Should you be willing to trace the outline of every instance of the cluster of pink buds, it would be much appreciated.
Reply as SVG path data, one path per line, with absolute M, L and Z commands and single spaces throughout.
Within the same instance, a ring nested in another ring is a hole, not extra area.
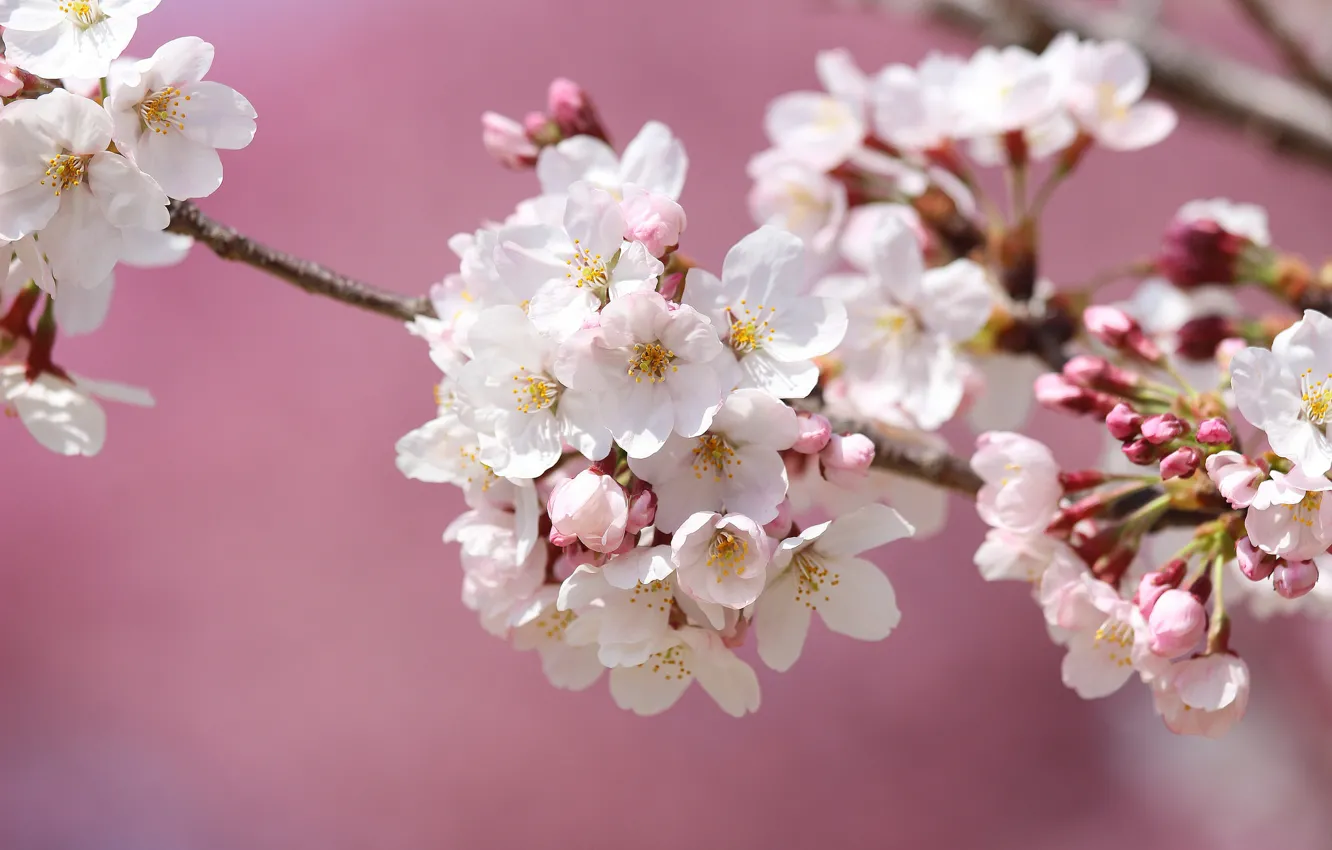
M 586 91 L 576 83 L 564 78 L 557 78 L 549 85 L 546 112 L 534 111 L 527 114 L 521 122 L 491 111 L 482 114 L 482 139 L 486 150 L 497 162 L 511 169 L 527 169 L 535 166 L 540 149 L 572 137 L 587 136 L 606 141 L 607 135 L 598 113 Z

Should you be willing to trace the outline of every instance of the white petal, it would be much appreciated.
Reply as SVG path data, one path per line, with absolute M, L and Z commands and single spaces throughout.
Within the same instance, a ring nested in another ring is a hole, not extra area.
M 180 83 L 192 83 L 201 81 L 211 67 L 214 57 L 214 46 L 198 37 L 189 36 L 172 40 L 159 47 L 151 58 L 152 71 L 161 81 L 180 87 Z
M 765 590 L 755 606 L 754 626 L 759 656 L 768 667 L 779 672 L 786 672 L 799 657 L 803 649 L 811 618 L 811 609 L 795 597 L 794 574 L 789 571 Z
M 62 89 L 58 89 L 37 99 L 37 113 L 54 135 L 74 154 L 91 154 L 104 151 L 111 141 L 113 125 L 110 115 L 94 101 L 70 93 Z
M 698 630 L 686 630 L 681 636 L 694 647 L 691 660 L 692 670 L 701 687 L 712 697 L 723 711 L 735 718 L 758 710 L 760 703 L 760 692 L 758 679 L 753 669 L 722 643 L 719 635 Z
M 93 157 L 88 167 L 88 188 L 97 200 L 108 222 L 119 228 L 138 228 L 163 231 L 170 223 L 170 215 L 166 206 L 169 200 L 158 184 L 122 156 L 108 152 L 102 152 Z
M 68 456 L 93 456 L 99 453 L 105 441 L 106 425 L 106 414 L 95 401 L 66 382 L 47 376 L 42 376 L 34 383 L 25 386 L 22 393 L 9 399 L 23 423 L 35 439 L 46 448 L 56 453 Z
M 218 83 L 204 81 L 191 84 L 185 91 L 183 97 L 189 97 L 182 104 L 184 128 L 181 132 L 192 141 L 217 149 L 236 150 L 248 146 L 256 133 L 256 112 L 248 100 L 234 89 Z
M 873 564 L 857 558 L 847 558 L 825 564 L 838 584 L 825 580 L 824 585 L 812 593 L 816 609 L 830 630 L 860 640 L 874 641 L 886 638 L 900 621 L 901 615 L 896 603 L 894 589 L 886 576 Z
M 692 680 L 692 676 L 681 675 L 679 663 L 662 665 L 662 659 L 655 655 L 644 664 L 636 667 L 617 667 L 611 670 L 609 676 L 611 694 L 617 706 L 643 716 L 656 715 L 671 707 L 681 696 Z M 678 657 L 680 651 L 677 647 L 674 651 Z
M 612 587 L 627 590 L 640 583 L 645 584 L 666 579 L 675 569 L 671 556 L 671 547 L 664 546 L 641 547 L 613 557 L 602 568 L 603 577 Z
M 650 120 L 626 146 L 620 166 L 620 175 L 624 183 L 636 184 L 651 192 L 664 195 L 674 200 L 678 200 L 683 189 L 687 171 L 688 161 L 682 144 L 665 125 Z
M 114 275 L 109 275 L 104 282 L 89 288 L 78 286 L 61 287 L 55 302 L 55 315 L 60 332 L 65 335 L 72 336 L 90 333 L 101 327 L 108 313 L 114 286 Z
M 619 163 L 613 150 L 604 142 L 593 137 L 580 135 L 562 141 L 555 145 L 543 148 L 538 157 L 536 170 L 543 194 L 564 194 L 574 182 L 588 180 L 604 187 L 609 180 L 616 179 Z
M 121 231 L 109 222 L 92 194 L 83 187 L 63 194 L 59 211 L 42 232 L 40 238 L 41 246 L 47 255 L 52 272 L 61 285 L 92 287 L 98 285 L 110 275 L 120 255 L 121 245 Z
M 612 256 L 620 247 L 625 229 L 625 221 L 618 202 L 611 194 L 586 182 L 578 182 L 569 187 L 563 226 L 580 251 L 609 263 Z
M 145 133 L 135 150 L 135 161 L 142 171 L 154 179 L 166 195 L 178 199 L 202 198 L 213 194 L 223 182 L 223 168 L 220 156 L 214 148 L 191 140 L 177 133 Z
M 581 691 L 595 683 L 605 669 L 599 661 L 595 647 L 579 647 L 571 646 L 562 641 L 544 643 L 537 649 L 540 654 L 543 672 L 552 686 L 572 691 Z
M 817 549 L 825 556 L 836 559 L 858 555 L 862 553 L 914 534 L 914 529 L 893 508 L 880 504 L 872 504 L 835 518 L 819 539 Z
M 785 362 L 775 359 L 765 351 L 759 350 L 740 359 L 741 378 L 739 386 L 747 388 L 757 388 L 782 399 L 798 399 L 807 397 L 817 384 L 819 375 L 818 365 L 811 360 Z

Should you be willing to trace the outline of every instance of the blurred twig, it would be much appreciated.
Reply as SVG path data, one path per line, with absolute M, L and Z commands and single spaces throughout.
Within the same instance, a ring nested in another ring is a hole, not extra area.
M 1017 33 L 1017 40 L 1033 51 L 1042 50 L 1059 31 L 1072 31 L 1083 37 L 1100 40 L 1123 39 L 1136 43 L 1151 64 L 1153 85 L 1182 104 L 1260 136 L 1272 149 L 1297 153 L 1326 168 L 1332 168 L 1332 103 L 1308 85 L 1300 84 L 1193 45 L 1160 27 L 1142 29 L 1132 14 L 1110 9 L 1073 8 L 1040 0 L 917 0 L 916 7 L 938 20 L 985 37 L 997 32 Z
M 1298 77 L 1325 97 L 1332 101 L 1332 75 L 1316 61 L 1298 35 L 1290 30 L 1266 0 L 1234 0 L 1237 6 L 1280 54 L 1283 60 Z
M 277 277 L 310 293 L 324 296 L 350 305 L 404 321 L 408 321 L 417 316 L 434 316 L 429 299 L 422 297 L 410 297 L 382 290 L 334 271 L 324 266 L 265 246 L 210 218 L 190 201 L 173 201 L 170 206 L 171 218 L 170 231 L 190 236 L 204 244 L 222 259 L 240 262 Z

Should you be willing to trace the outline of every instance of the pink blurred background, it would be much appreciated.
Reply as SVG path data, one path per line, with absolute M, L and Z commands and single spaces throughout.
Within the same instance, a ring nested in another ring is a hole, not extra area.
M 421 344 L 392 322 L 313 297 L 198 250 L 182 268 L 123 274 L 108 327 L 57 349 L 78 372 L 150 386 L 158 409 L 113 408 L 107 450 L 91 461 L 52 457 L 1 419 L 0 517 L 0 846 L 7 850 L 467 848 L 895 847 L 1078 848 L 1206 846 L 1332 848 L 1332 634 L 1324 624 L 1242 621 L 1236 634 L 1255 671 L 1256 692 L 1244 727 L 1224 742 L 1178 739 L 1163 730 L 1142 687 L 1087 704 L 1059 684 L 1059 659 L 1023 587 L 984 585 L 969 561 L 981 528 L 959 501 L 947 538 L 892 547 L 880 560 L 897 586 L 905 621 L 886 643 L 864 644 L 816 632 L 803 660 L 786 676 L 762 671 L 763 710 L 742 722 L 725 717 L 697 690 L 652 722 L 616 710 L 602 683 L 579 695 L 549 688 L 536 660 L 484 634 L 460 603 L 457 555 L 439 537 L 462 503 L 451 488 L 405 481 L 393 467 L 394 439 L 432 416 L 433 369 Z M 200 34 L 219 48 L 213 77 L 246 92 L 262 116 L 253 147 L 227 157 L 227 183 L 204 209 L 270 243 L 400 291 L 418 292 L 457 266 L 444 241 L 534 192 L 533 180 L 492 167 L 480 147 L 477 118 L 488 107 L 513 116 L 540 105 L 548 78 L 567 74 L 590 89 L 621 143 L 650 117 L 670 123 L 690 151 L 688 252 L 711 265 L 747 230 L 745 160 L 762 146 L 761 111 L 776 93 L 813 86 L 813 53 L 843 44 L 867 67 L 973 45 L 936 27 L 814 0 L 678 0 L 669 4 L 574 0 L 527 2 L 168 0 L 141 24 L 138 55 L 177 35 Z M 1046 272 L 1071 281 L 1150 249 L 1169 215 L 1188 198 L 1224 196 L 1266 204 L 1282 246 L 1322 257 L 1332 177 L 1190 117 L 1168 143 L 1139 155 L 1096 155 L 1051 209 Z M 1212 2 L 1169 3 L 1172 19 L 1243 53 L 1257 49 Z M 1061 455 L 1086 461 L 1096 448 L 1091 432 L 1065 428 Z M 1039 416 L 1035 433 L 1050 439 L 1065 422 Z

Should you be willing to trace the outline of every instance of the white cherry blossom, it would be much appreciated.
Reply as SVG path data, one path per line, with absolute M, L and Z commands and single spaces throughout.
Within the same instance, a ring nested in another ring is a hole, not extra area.
M 1292 560 L 1308 560 L 1324 553 L 1332 543 L 1332 498 L 1325 492 L 1332 489 L 1332 481 L 1322 475 L 1313 475 L 1297 466 L 1288 472 L 1273 470 L 1268 479 L 1259 484 L 1245 514 L 1245 527 L 1252 542 L 1265 552 Z
M 203 80 L 213 61 L 214 46 L 196 37 L 185 37 L 166 43 L 151 58 L 137 62 L 131 71 L 123 73 L 104 103 L 114 122 L 114 139 L 118 150 L 134 161 L 143 171 L 155 179 L 169 197 L 181 199 L 211 196 L 221 184 L 224 170 L 217 149 L 237 150 L 245 147 L 254 139 L 256 113 L 249 101 L 228 86 Z
M 1156 711 L 1161 714 L 1168 728 L 1178 734 L 1200 735 L 1211 738 L 1221 737 L 1243 717 L 1247 708 L 1250 691 L 1250 677 L 1247 665 L 1239 656 L 1221 653 L 1182 660 L 1174 665 L 1154 684 L 1153 691 Z
M 129 44 L 137 28 L 137 18 L 157 8 L 160 0 L 0 0 L 0 24 L 5 30 L 5 57 L 7 61 L 36 75 L 52 79 L 68 77 L 99 78 L 108 75 L 111 64 Z
M 605 667 L 634 666 L 646 662 L 653 654 L 669 647 L 673 641 L 670 624 L 672 606 L 676 596 L 674 578 L 668 575 L 622 588 L 613 586 L 604 571 L 589 565 L 580 565 L 561 585 L 558 597 L 558 610 L 576 613 L 578 619 L 565 631 L 565 640 L 574 646 L 596 646 L 600 663 Z
M 848 200 L 845 186 L 789 154 L 779 150 L 770 150 L 756 156 L 749 162 L 748 171 L 754 183 L 747 199 L 752 218 L 757 224 L 776 226 L 801 238 L 815 254 L 821 255 L 831 251 L 836 244 L 839 230 L 847 214 Z
M 866 551 L 914 534 L 914 530 L 895 510 L 875 503 L 810 528 L 779 543 L 769 566 L 771 584 L 754 605 L 754 621 L 760 658 L 771 668 L 782 672 L 790 668 L 801 654 L 812 615 L 816 610 L 830 630 L 855 639 L 872 641 L 885 639 L 901 619 L 893 588 L 887 577 L 873 564 L 856 556 Z
M 466 606 L 479 614 L 483 628 L 499 637 L 507 635 L 518 614 L 543 584 L 547 559 L 547 548 L 535 545 L 535 529 L 521 510 L 508 510 L 492 504 L 483 503 L 460 516 L 444 531 L 444 541 L 461 543 L 461 559 L 464 575 L 462 600 Z
M 708 318 L 690 307 L 670 304 L 658 293 L 648 291 L 616 297 L 601 311 L 597 326 L 584 328 L 562 344 L 554 366 L 555 376 L 568 388 L 596 396 L 594 408 L 600 424 L 608 428 L 615 440 L 633 458 L 645 457 L 659 450 L 672 433 L 694 438 L 706 431 L 734 381 L 715 363 L 723 348 Z
M 773 520 L 789 486 L 781 452 L 793 446 L 799 434 L 796 412 L 779 400 L 758 389 L 742 389 L 732 392 L 715 415 L 707 431 L 696 437 L 669 436 L 661 449 L 648 457 L 630 458 L 629 465 L 635 475 L 652 484 L 658 499 L 655 525 L 664 531 L 674 532 L 689 515 L 697 511 L 726 511 L 743 514 L 762 524 Z
M 875 131 L 889 142 L 906 150 L 920 151 L 941 147 L 957 134 L 962 125 L 955 88 L 966 62 L 957 57 L 931 53 L 916 67 L 898 64 L 889 65 L 879 73 L 873 85 Z
M 726 646 L 720 634 L 699 628 L 687 627 L 673 631 L 673 644 L 658 651 L 640 665 L 615 667 L 610 674 L 610 690 L 616 705 L 640 715 L 656 715 L 676 703 L 692 681 L 697 680 L 706 693 L 728 714 L 738 717 L 758 710 L 760 702 L 759 683 L 753 669 Z
M 958 72 L 952 84 L 954 102 L 959 118 L 958 137 L 966 137 L 1001 134 L 1035 126 L 1048 119 L 1057 108 L 1055 77 L 1048 67 L 1035 55 L 1021 47 L 1011 46 L 1003 48 L 984 47 L 977 51 Z
M 720 278 L 698 268 L 689 270 L 683 302 L 709 316 L 715 328 L 724 329 L 725 341 L 739 362 L 742 387 L 756 387 L 780 398 L 804 398 L 818 381 L 818 368 L 812 359 L 828 354 L 841 342 L 847 327 L 846 308 L 834 298 L 801 296 L 805 274 L 805 250 L 799 237 L 767 225 L 743 238 L 727 253 Z
M 971 462 L 972 468 L 985 482 L 978 495 L 977 510 L 984 521 L 990 526 L 1018 533 L 1038 533 L 1044 530 L 1055 517 L 1063 490 L 1059 477 L 1059 467 L 1048 447 L 1037 441 L 1019 434 L 1007 432 L 988 432 L 977 439 L 977 451 Z
M 41 248 L 57 283 L 91 288 L 107 280 L 124 247 L 123 229 L 163 230 L 169 223 L 166 197 L 157 184 L 123 156 L 108 151 L 112 127 L 111 117 L 94 102 L 58 89 L 35 100 L 15 102 L 0 112 L 0 238 L 15 240 L 40 231 Z
M 479 431 L 480 460 L 498 475 L 533 479 L 552 467 L 560 459 L 564 443 L 574 446 L 592 461 L 604 457 L 612 445 L 609 432 L 595 422 L 592 397 L 564 389 L 552 375 L 557 343 L 541 334 L 518 306 L 500 305 L 478 313 L 467 339 L 474 358 L 459 370 L 458 382 L 472 403 L 468 420 Z
M 1265 432 L 1273 451 L 1296 464 L 1308 475 L 1322 475 L 1332 468 L 1332 445 L 1326 433 L 1326 425 L 1332 418 L 1332 319 L 1311 309 L 1298 321 L 1277 335 L 1270 350 L 1251 347 L 1237 353 L 1231 363 L 1232 384 L 1239 410 L 1248 421 Z
M 862 144 L 865 134 L 863 111 L 839 98 L 822 92 L 791 92 L 774 99 L 767 109 L 764 125 L 768 138 L 773 147 L 818 171 L 829 171 L 848 159 Z
M 67 379 L 45 371 L 29 381 L 24 364 L 0 366 L 0 405 L 19 419 L 32 436 L 44 447 L 55 453 L 67 456 L 95 456 L 102 450 L 106 434 L 106 414 L 95 399 L 99 398 L 148 408 L 154 405 L 153 397 L 145 390 L 109 382 L 92 380 L 71 375 Z
M 608 192 L 618 200 L 623 198 L 625 185 L 631 184 L 650 193 L 678 201 L 686 179 L 688 159 L 682 144 L 663 123 L 652 121 L 646 124 L 626 146 L 622 156 L 618 156 L 607 143 L 591 136 L 575 136 L 541 149 L 536 168 L 542 191 L 547 194 L 566 194 L 575 183 L 584 181 Z
M 740 514 L 721 514 L 702 511 L 692 515 L 679 526 L 672 539 L 672 559 L 679 588 L 700 602 L 711 603 L 734 609 L 741 609 L 753 604 L 763 590 L 771 551 L 770 541 L 758 522 Z
M 1084 131 L 1096 139 L 1098 143 L 1113 150 L 1127 151 L 1140 149 L 1162 142 L 1174 129 L 1178 121 L 1174 110 L 1163 102 L 1142 99 L 1148 87 L 1149 68 L 1140 51 L 1128 42 L 1114 40 L 1105 42 L 1079 41 L 1074 35 L 1065 34 L 1051 43 L 1044 58 L 1059 80 L 1062 101 Z
M 543 672 L 553 686 L 574 691 L 586 689 L 598 679 L 605 668 L 598 659 L 596 648 L 592 646 L 574 646 L 565 641 L 565 632 L 578 616 L 572 611 L 559 611 L 556 605 L 558 588 L 547 586 L 540 589 L 525 606 L 521 607 L 513 620 L 513 646 L 520 651 L 534 650 L 540 655 Z

